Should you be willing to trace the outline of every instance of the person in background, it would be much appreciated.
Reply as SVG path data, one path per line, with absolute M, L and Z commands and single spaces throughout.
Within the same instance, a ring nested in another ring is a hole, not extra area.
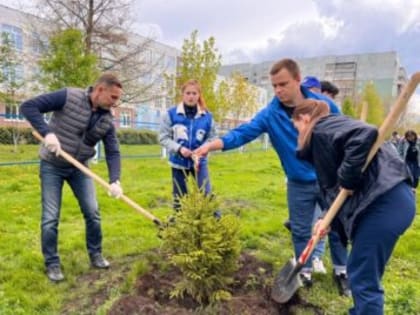
M 317 245 L 312 255 L 312 262 L 313 272 L 316 273 L 326 274 L 327 272 L 322 259 L 325 249 L 325 241 L 323 238 Z M 313 76 L 307 76 L 303 78 L 301 85 L 302 86 L 315 93 L 321 93 L 321 84 L 317 77 Z M 317 206 L 314 214 L 314 218 L 313 222 L 315 223 L 321 212 L 321 207 Z M 290 220 L 284 221 L 284 226 L 290 231 L 291 229 Z M 318 201 L 318 206 L 320 203 Z
M 298 64 L 293 59 L 282 59 L 274 64 L 270 71 L 270 76 L 275 95 L 271 102 L 259 112 L 248 122 L 241 125 L 230 131 L 222 137 L 206 143 L 193 152 L 198 156 L 206 156 L 209 151 L 220 150 L 230 150 L 241 146 L 255 139 L 263 133 L 268 133 L 271 142 L 278 156 L 287 177 L 287 194 L 288 206 L 295 257 L 299 257 L 306 246 L 311 237 L 312 224 L 319 197 L 319 188 L 313 167 L 309 163 L 298 160 L 295 153 L 298 134 L 291 121 L 291 117 L 295 107 L 307 98 L 325 100 L 333 113 L 339 113 L 338 108 L 330 99 L 321 94 L 311 92 L 307 87 L 301 85 L 301 76 Z M 299 274 L 306 286 L 312 285 L 312 256 Z
M 335 99 L 339 92 L 339 90 L 335 85 L 328 81 L 324 81 L 326 80 L 320 82 L 321 86 L 321 93 L 329 97 L 334 100 L 336 100 Z
M 343 115 L 330 115 L 329 105 L 319 100 L 306 100 L 295 108 L 292 120 L 299 132 L 297 156 L 301 159 L 314 165 L 317 174 L 323 199 L 329 207 L 341 189 L 347 190 L 349 196 L 331 224 L 331 228 L 339 232 L 344 242 L 351 239 L 352 245 L 347 268 L 354 305 L 350 311 L 350 315 L 384 315 L 384 293 L 381 281 L 387 263 L 399 238 L 411 224 L 415 215 L 415 201 L 409 185 L 410 177 L 408 170 L 390 143 L 386 143 L 382 145 L 363 174 L 362 170 L 371 148 L 379 134 L 375 127 Z M 318 233 L 320 222 L 315 225 L 314 233 Z
M 420 140 L 417 134 L 414 130 L 407 130 L 405 133 L 404 138 L 400 140 L 398 147 L 400 155 L 406 163 L 410 170 L 413 179 L 412 186 L 414 193 L 418 186 L 420 173 Z
M 180 208 L 179 198 L 183 195 L 187 193 L 187 185 L 186 181 L 188 176 L 194 176 L 201 190 L 202 188 L 207 196 L 211 192 L 211 188 L 207 161 L 207 157 L 203 157 L 199 160 L 194 160 L 193 151 L 208 141 L 214 138 L 216 133 L 214 120 L 212 115 L 207 109 L 200 84 L 197 80 L 189 80 L 183 84 L 181 89 L 182 95 L 182 102 L 172 107 L 163 115 L 160 126 L 159 140 L 161 144 L 169 153 L 169 161 L 172 171 L 173 193 L 174 210 L 179 212 Z M 217 212 L 214 216 L 219 217 L 221 213 Z
M 86 244 L 92 267 L 103 269 L 109 268 L 110 264 L 102 255 L 102 238 L 100 214 L 93 180 L 60 156 L 61 150 L 65 151 L 78 161 L 86 165 L 95 154 L 95 147 L 99 140 L 103 142 L 105 151 L 110 183 L 110 194 L 118 199 L 123 193 L 120 183 L 121 163 L 119 146 L 112 116 L 110 112 L 111 108 L 117 105 L 123 92 L 121 83 L 115 75 L 110 73 L 103 73 L 93 86 L 86 89 L 72 88 L 64 88 L 57 91 L 41 95 L 26 101 L 20 106 L 21 112 L 30 123 L 32 127 L 44 137 L 44 142 L 40 150 L 40 170 L 42 205 L 41 232 L 42 253 L 44 257 L 47 275 L 50 280 L 56 282 L 64 279 L 57 247 L 58 229 L 61 207 L 63 185 L 66 180 L 78 202 L 84 217 L 86 229 Z M 47 124 L 44 119 L 44 114 L 52 111 L 52 116 Z
M 393 144 L 397 151 L 399 151 L 400 142 L 401 140 L 399 135 L 397 131 L 393 131 L 389 140 L 389 142 Z
M 313 92 L 316 93 L 321 93 L 321 84 L 317 77 L 313 76 L 306 76 L 302 81 L 301 85 Z
M 328 236 L 330 251 L 333 267 L 333 278 L 341 295 L 350 296 L 351 294 L 348 283 L 348 279 L 346 270 L 347 258 L 348 255 L 346 246 L 343 246 L 339 236 L 335 231 L 331 231 Z M 301 85 L 316 93 L 322 93 L 332 100 L 338 94 L 339 90 L 334 85 L 327 81 L 320 82 L 315 76 L 306 76 Z M 325 249 L 325 239 L 322 239 L 317 245 L 313 253 L 312 263 L 314 272 L 317 273 L 326 274 L 327 272 L 322 260 Z M 321 209 L 318 207 L 315 214 L 313 223 L 315 223 L 320 215 Z M 319 202 L 320 206 L 323 202 Z

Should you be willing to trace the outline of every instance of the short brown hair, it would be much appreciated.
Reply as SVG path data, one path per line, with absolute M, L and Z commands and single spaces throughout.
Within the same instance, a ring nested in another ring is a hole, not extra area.
M 278 61 L 272 66 L 270 71 L 270 75 L 274 75 L 284 68 L 291 74 L 294 79 L 299 79 L 300 77 L 300 70 L 298 65 L 297 62 L 292 59 L 290 59 L 286 58 Z
M 105 72 L 98 78 L 94 85 L 95 87 L 99 85 L 100 84 L 104 84 L 108 86 L 116 86 L 122 89 L 122 84 L 121 82 L 116 75 L 110 72 Z

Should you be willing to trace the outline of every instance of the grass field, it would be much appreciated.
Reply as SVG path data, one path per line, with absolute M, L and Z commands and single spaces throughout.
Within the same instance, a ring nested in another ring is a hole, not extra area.
M 1 166 L 0 194 L 0 314 L 105 314 L 115 299 L 125 292 L 129 292 L 136 277 L 147 269 L 145 257 L 153 249 L 158 249 L 160 245 L 153 223 L 119 200 L 110 199 L 101 187 L 97 187 L 101 210 L 104 239 L 103 243 L 104 253 L 114 266 L 110 271 L 100 274 L 90 269 L 85 248 L 83 218 L 69 188 L 65 186 L 59 231 L 59 249 L 66 279 L 63 283 L 57 285 L 49 282 L 45 275 L 40 246 L 40 192 L 37 165 Z M 246 153 L 215 154 L 211 156 L 210 163 L 211 178 L 215 193 L 222 203 L 222 209 L 236 212 L 241 218 L 241 238 L 244 249 L 260 258 L 273 264 L 275 270 L 281 268 L 292 255 L 290 236 L 281 224 L 287 218 L 285 180 L 276 155 L 271 151 L 251 151 Z M 386 296 L 386 314 L 420 314 L 420 221 L 418 216 L 413 225 L 401 239 L 388 266 L 384 281 Z M 132 158 L 123 160 L 122 184 L 125 194 L 158 217 L 164 219 L 171 213 L 171 185 L 170 170 L 166 161 L 158 158 Z M 323 308 L 326 314 L 345 314 L 351 304 L 350 300 L 338 296 L 330 274 L 317 276 L 312 290 L 302 290 L 301 295 L 310 302 Z M 21 146 L 18 155 L 11 152 L 10 147 L 0 146 L 0 162 L 37 160 L 36 146 Z M 159 146 L 122 146 L 122 153 L 133 156 L 160 152 Z M 107 287 L 107 301 L 96 306 L 90 297 Z M 94 172 L 107 179 L 106 165 L 103 161 L 91 166 Z M 331 271 L 329 255 L 324 260 Z M 105 284 L 110 282 L 115 283 L 110 290 Z M 96 278 L 93 284 L 84 280 Z

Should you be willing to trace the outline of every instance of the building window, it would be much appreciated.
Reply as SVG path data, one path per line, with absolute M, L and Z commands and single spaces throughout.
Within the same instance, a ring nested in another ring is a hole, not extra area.
M 124 128 L 128 128 L 131 127 L 131 117 L 129 112 L 121 112 L 120 117 L 120 127 Z
M 19 109 L 18 105 L 6 105 L 5 108 L 5 119 L 7 120 L 18 121 L 22 121 L 24 120 L 23 116 L 19 113 Z
M 13 46 L 16 50 L 21 51 L 23 50 L 23 36 L 22 29 L 19 28 L 11 25 L 5 24 L 1 24 L 1 26 L 0 31 L 7 34 Z
M 41 54 L 48 49 L 48 40 L 43 36 L 35 32 L 33 32 L 32 35 L 32 52 L 36 54 Z
M 14 64 L 16 65 L 11 65 L 7 67 L 3 67 L 2 71 L 4 80 L 5 82 L 14 83 L 18 84 L 23 83 L 24 77 L 24 70 L 22 65 L 20 64 Z
M 176 58 L 172 56 L 166 56 L 166 63 L 167 69 L 171 71 L 175 71 L 176 69 Z

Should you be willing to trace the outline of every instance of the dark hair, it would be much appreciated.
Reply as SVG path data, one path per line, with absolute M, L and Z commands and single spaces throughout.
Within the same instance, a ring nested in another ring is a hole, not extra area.
M 393 131 L 392 134 L 392 136 L 397 136 L 398 134 L 398 132 L 397 131 Z
M 110 72 L 105 72 L 98 78 L 94 85 L 95 87 L 101 84 L 104 84 L 108 86 L 116 86 L 122 89 L 123 88 L 122 85 L 121 81 L 118 79 L 116 75 Z
M 339 93 L 339 90 L 335 85 L 328 81 L 321 81 L 321 92 L 326 92 L 330 94 L 334 97 Z
M 299 133 L 298 138 L 298 148 L 302 148 L 309 144 L 312 134 L 313 128 L 318 121 L 322 118 L 330 114 L 330 109 L 328 105 L 323 101 L 312 99 L 305 99 L 302 103 L 296 106 L 293 111 L 292 118 L 293 120 L 297 121 L 301 120 L 300 115 L 308 114 L 310 117 L 310 122 L 304 133 Z
M 276 74 L 283 69 L 286 69 L 291 74 L 294 79 L 300 79 L 300 70 L 298 65 L 296 61 L 289 59 L 286 58 L 281 60 L 272 65 L 270 72 L 270 75 L 274 75 Z
M 410 136 L 414 136 L 415 141 L 417 141 L 418 135 L 417 137 L 417 133 L 413 130 L 407 130 L 405 133 L 405 139 L 406 139 Z

